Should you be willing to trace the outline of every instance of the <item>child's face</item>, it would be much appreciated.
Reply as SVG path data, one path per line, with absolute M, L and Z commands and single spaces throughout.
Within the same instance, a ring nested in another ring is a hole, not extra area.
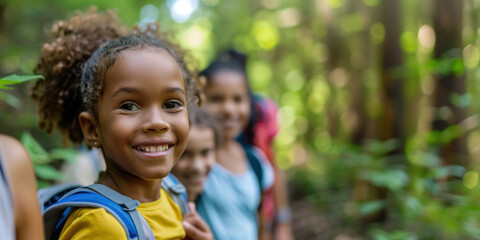
M 215 139 L 214 130 L 208 127 L 203 127 L 193 126 L 190 131 L 188 138 L 188 142 L 185 151 L 171 172 L 186 186 L 188 192 L 189 200 L 194 201 L 197 197 L 197 196 L 203 192 L 203 187 L 211 168 L 215 161 Z
M 249 98 L 245 77 L 241 74 L 235 71 L 227 70 L 223 70 L 213 74 L 205 90 L 206 100 L 206 106 L 211 113 L 218 119 L 221 124 L 225 139 L 227 140 L 231 140 L 237 137 L 244 129 L 247 125 L 250 117 L 250 96 Z
M 147 180 L 163 178 L 169 173 L 185 149 L 189 128 L 185 87 L 184 81 L 178 64 L 169 54 L 163 51 L 154 49 L 137 49 L 123 51 L 106 75 L 104 91 L 98 104 L 98 126 L 96 130 L 101 142 L 108 166 L 128 175 Z

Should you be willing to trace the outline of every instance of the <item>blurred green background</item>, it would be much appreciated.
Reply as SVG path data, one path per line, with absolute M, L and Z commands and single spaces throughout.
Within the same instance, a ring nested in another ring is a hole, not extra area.
M 116 9 L 121 20 L 130 27 L 142 22 L 159 21 L 163 30 L 172 30 L 177 42 L 192 55 L 192 68 L 201 69 L 221 51 L 233 47 L 248 54 L 248 74 L 254 90 L 278 102 L 281 130 L 275 141 L 277 165 L 288 174 L 291 204 L 294 211 L 294 231 L 297 239 L 480 239 L 479 175 L 480 139 L 479 125 L 480 91 L 479 65 L 480 0 L 259 0 L 101 0 L 73 0 L 65 1 L 43 0 L 1 0 L 0 5 L 0 77 L 14 73 L 24 75 L 32 74 L 42 44 L 47 40 L 46 30 L 54 21 L 65 19 L 75 11 L 97 6 L 99 10 Z M 12 90 L 0 92 L 0 132 L 20 138 L 33 154 L 40 186 L 60 177 L 55 171 L 60 159 L 69 160 L 75 152 L 65 150 L 58 132 L 50 136 L 37 128 L 37 108 L 28 96 L 31 83 L 22 83 Z

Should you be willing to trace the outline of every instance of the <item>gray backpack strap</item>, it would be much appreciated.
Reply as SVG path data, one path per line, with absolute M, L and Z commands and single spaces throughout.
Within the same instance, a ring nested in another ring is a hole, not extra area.
M 39 201 L 40 207 L 42 213 L 44 212 L 46 208 L 55 203 L 68 192 L 76 188 L 80 187 L 82 186 L 77 183 L 72 183 L 67 183 L 51 186 L 38 190 L 37 195 Z
M 125 230 L 129 240 L 154 240 L 155 238 L 151 229 L 146 221 L 136 209 L 140 205 L 138 201 L 132 199 L 122 195 L 104 185 L 96 184 L 75 189 L 66 194 L 60 199 L 58 203 L 48 208 L 43 214 L 45 234 L 46 239 L 57 239 L 60 232 L 58 230 L 58 223 L 63 224 L 70 213 L 65 211 L 72 208 L 83 208 L 87 207 L 94 208 L 102 208 L 115 217 Z M 127 223 L 116 213 L 120 210 L 115 210 L 109 207 L 107 203 L 98 202 L 89 202 L 89 200 L 79 201 L 67 201 L 63 199 L 82 191 L 87 191 L 97 193 L 111 200 L 116 207 L 122 208 L 124 212 L 128 214 L 131 218 L 132 222 Z M 131 227 L 133 223 L 138 237 L 130 237 L 127 225 Z
M 147 240 L 155 240 L 154 235 L 150 227 L 144 218 L 136 209 L 140 203 L 136 200 L 134 200 L 115 191 L 102 184 L 94 184 L 86 187 L 106 197 L 120 205 L 124 207 L 124 209 L 128 212 L 132 219 L 137 230 L 138 235 L 140 240 L 144 239 Z
M 182 213 L 182 217 L 189 213 L 188 204 L 187 194 L 186 189 L 182 183 L 172 174 L 168 174 L 167 176 L 162 179 L 162 188 L 169 194 L 173 201 L 177 204 L 180 209 Z

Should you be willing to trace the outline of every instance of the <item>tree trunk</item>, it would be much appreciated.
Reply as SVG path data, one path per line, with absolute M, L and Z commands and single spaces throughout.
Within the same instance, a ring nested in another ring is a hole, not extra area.
M 462 1 L 446 0 L 437 0 L 434 5 L 434 28 L 436 35 L 436 43 L 434 53 L 434 57 L 440 61 L 449 61 L 455 59 L 462 61 L 462 9 L 463 11 Z M 450 126 L 457 124 L 467 117 L 464 109 L 453 104 L 451 100 L 453 95 L 456 94 L 460 96 L 466 93 L 465 80 L 465 73 L 454 73 L 452 66 L 448 69 L 442 69 L 447 71 L 436 74 L 436 85 L 433 97 L 433 105 L 436 109 L 436 113 L 432 123 L 432 129 L 440 131 L 444 130 Z M 460 165 L 467 166 L 467 149 L 465 137 L 454 138 L 451 142 L 440 145 L 440 154 L 446 165 L 456 164 Z
M 382 1 L 380 7 L 381 14 L 381 19 L 385 28 L 385 36 L 380 55 L 381 90 L 381 97 L 382 109 L 378 121 L 376 133 L 377 133 L 376 139 L 382 141 L 393 139 L 399 140 L 399 147 L 394 151 L 387 154 L 400 154 L 404 153 L 405 136 L 404 118 L 404 102 L 403 81 L 402 76 L 398 75 L 398 70 L 403 64 L 403 52 L 400 46 L 401 22 L 400 13 L 401 5 L 399 0 Z M 382 199 L 386 199 L 388 193 L 386 189 L 377 187 L 366 181 L 358 180 L 355 184 L 353 196 L 356 201 L 370 201 Z M 383 209 L 363 217 L 362 221 L 366 223 L 375 222 L 385 222 L 387 218 L 387 209 Z M 361 192 L 367 192 L 362 196 Z
M 403 78 L 399 74 L 399 70 L 403 63 L 403 52 L 400 46 L 400 36 L 402 31 L 400 14 L 401 5 L 399 0 L 391 0 L 389 1 L 382 1 L 381 7 L 382 11 L 382 19 L 385 29 L 385 37 L 381 52 L 381 61 L 380 65 L 381 69 L 381 101 L 383 105 L 382 112 L 380 116 L 379 123 L 378 139 L 383 141 L 391 139 L 395 139 L 399 140 L 400 145 L 396 153 L 403 153 L 403 149 L 405 141 L 404 104 Z

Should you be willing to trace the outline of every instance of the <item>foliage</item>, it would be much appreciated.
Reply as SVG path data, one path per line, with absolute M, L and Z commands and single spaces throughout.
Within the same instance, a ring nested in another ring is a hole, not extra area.
M 248 76 L 255 91 L 273 98 L 279 105 L 280 131 L 276 139 L 276 158 L 279 168 L 289 172 L 293 200 L 306 199 L 317 207 L 331 221 L 339 221 L 343 228 L 351 228 L 368 239 L 463 239 L 480 238 L 479 210 L 474 201 L 480 197 L 478 160 L 480 156 L 479 118 L 475 115 L 480 109 L 480 43 L 478 37 L 480 5 L 473 1 L 461 1 L 463 8 L 462 45 L 450 50 L 439 58 L 435 58 L 435 47 L 440 41 L 432 15 L 438 1 L 329 0 L 325 1 L 262 0 L 257 1 L 201 0 L 182 1 L 198 3 L 191 15 L 183 21 L 174 20 L 172 6 L 177 0 L 113 1 L 80 0 L 66 1 L 44 0 L 41 5 L 35 0 L 6 0 L 0 4 L 0 27 L 2 38 L 0 52 L 0 75 L 20 71 L 31 73 L 41 45 L 45 40 L 44 29 L 58 19 L 64 19 L 75 11 L 88 9 L 93 4 L 101 10 L 116 8 L 121 19 L 128 26 L 153 19 L 159 21 L 163 29 L 173 31 L 174 37 L 191 58 L 188 64 L 200 70 L 221 51 L 233 47 L 248 54 Z M 59 177 L 57 171 L 48 167 L 60 156 L 70 160 L 70 155 L 55 156 L 56 149 L 61 149 L 60 137 L 36 131 L 34 103 L 28 102 L 27 88 L 18 88 L 0 97 L 16 109 L 0 116 L 2 132 L 16 130 L 19 137 L 27 128 L 37 140 L 24 140 L 35 156 L 37 169 L 47 182 Z M 468 114 L 464 117 L 447 107 L 432 105 L 438 83 L 436 75 L 466 76 L 466 93 L 452 93 L 444 98 Z M 402 52 L 397 56 L 403 60 L 398 67 L 383 69 L 385 59 L 381 56 L 395 56 L 385 48 L 390 29 L 381 18 L 387 9 L 394 9 L 400 16 L 397 23 L 401 27 L 397 41 Z M 465 165 L 445 164 L 441 156 L 443 146 L 464 137 L 469 156 L 455 156 L 455 159 L 467 159 Z M 383 127 L 380 115 L 397 107 L 404 107 L 404 115 L 390 115 L 391 119 L 404 120 L 403 139 L 395 137 L 379 138 L 381 134 L 392 130 L 392 126 Z M 403 78 L 400 85 L 385 93 L 383 77 L 390 74 L 396 78 Z M 456 122 L 441 130 L 431 130 L 431 122 L 434 117 Z M 391 107 L 380 96 L 396 94 L 403 93 L 404 100 Z M 363 226 L 364 220 L 376 217 L 379 213 L 385 214 L 378 224 Z M 326 239 L 334 239 L 336 235 L 326 233 Z M 358 132 L 366 133 L 359 139 L 354 138 Z M 388 6 L 394 2 L 400 2 L 400 6 Z M 361 143 L 362 139 L 376 139 Z M 21 107 L 20 99 L 26 102 Z
M 295 183 L 293 189 L 300 188 L 306 192 L 300 193 L 296 190 L 293 194 L 299 194 L 318 206 L 330 221 L 340 221 L 339 226 L 347 225 L 356 229 L 358 234 L 366 230 L 367 239 L 450 239 L 477 239 L 480 235 L 480 209 L 476 200 L 480 194 L 480 187 L 478 183 L 478 178 L 474 178 L 475 183 L 470 185 L 465 182 L 465 178 L 467 171 L 466 167 L 455 165 L 444 166 L 434 149 L 418 150 L 406 155 L 392 155 L 386 154 L 396 149 L 395 140 L 391 140 L 384 142 L 375 140 L 366 142 L 361 147 L 337 144 L 331 147 L 342 149 L 338 151 L 331 149 L 317 156 L 325 162 L 322 172 L 312 171 L 295 171 L 293 178 Z M 365 225 L 360 223 L 366 219 L 377 216 L 383 212 L 386 218 L 381 222 Z M 363 192 L 374 192 L 383 193 L 385 197 L 380 199 L 369 198 Z M 357 184 L 361 182 L 369 183 L 365 185 Z M 364 186 L 371 186 L 360 191 Z
M 61 148 L 53 149 L 47 152 L 27 131 L 21 136 L 21 141 L 29 153 L 32 159 L 34 166 L 34 170 L 37 177 L 37 183 L 39 188 L 48 187 L 52 182 L 62 180 L 64 177 L 60 171 L 52 166 L 52 162 L 53 163 L 64 160 L 67 161 L 73 161 L 78 151 L 68 148 Z
M 34 165 L 34 170 L 37 177 L 37 184 L 40 189 L 51 184 L 49 182 L 61 180 L 63 177 L 62 173 L 58 170 L 51 166 L 52 163 L 59 160 L 65 160 L 70 161 L 76 155 L 76 151 L 72 149 L 58 148 L 60 149 L 53 149 L 48 152 L 27 132 L 24 132 L 20 140 L 27 150 L 31 158 Z M 10 85 L 19 84 L 24 82 L 41 78 L 42 80 L 44 76 L 38 75 L 17 75 L 15 74 L 0 78 L 0 89 L 7 90 L 13 89 L 4 85 Z M 10 104 L 11 106 L 15 107 L 19 106 L 19 100 L 12 95 L 5 92 L 0 92 L 0 99 Z M 13 98 L 15 101 L 11 102 Z
M 11 90 L 12 88 L 10 87 L 5 86 L 7 85 L 11 85 L 23 83 L 23 82 L 37 79 L 42 78 L 43 80 L 43 76 L 39 75 L 19 75 L 13 74 L 8 76 L 2 77 L 0 79 L 0 89 L 7 90 Z M 17 109 L 19 109 L 21 105 L 21 101 L 16 97 L 15 96 L 4 91 L 0 91 L 0 101 L 4 101 L 11 106 Z

